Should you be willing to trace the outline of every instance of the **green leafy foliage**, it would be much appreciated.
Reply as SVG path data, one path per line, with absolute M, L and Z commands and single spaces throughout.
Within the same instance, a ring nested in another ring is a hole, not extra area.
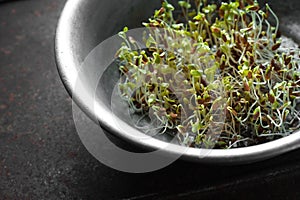
M 137 44 L 133 38 L 126 37 L 127 27 L 118 34 L 125 42 L 116 54 L 120 62 L 120 71 L 124 77 L 119 86 L 120 94 L 135 112 L 142 112 L 142 115 L 148 115 L 153 111 L 157 127 L 163 133 L 169 130 L 178 130 L 177 136 L 182 144 L 202 148 L 229 148 L 249 146 L 273 140 L 290 134 L 300 128 L 300 113 L 299 109 L 300 93 L 299 49 L 281 49 L 281 39 L 279 31 L 279 20 L 268 4 L 262 10 L 256 1 L 240 0 L 217 4 L 209 4 L 206 0 L 178 1 L 179 6 L 182 10 L 180 15 L 175 14 L 175 7 L 165 0 L 160 9 L 156 10 L 148 22 L 142 23 L 146 27 L 150 27 L 149 34 L 144 36 L 146 50 L 138 50 Z M 269 18 L 277 23 L 272 26 Z

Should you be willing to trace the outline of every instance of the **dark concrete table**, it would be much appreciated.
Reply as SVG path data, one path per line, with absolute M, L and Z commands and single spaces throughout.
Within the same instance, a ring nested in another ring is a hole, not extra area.
M 300 150 L 292 152 L 270 160 L 250 165 L 236 166 L 208 166 L 178 161 L 161 170 L 146 174 L 129 174 L 113 170 L 101 164 L 88 153 L 80 142 L 73 123 L 71 109 L 71 101 L 61 82 L 57 72 L 54 57 L 54 38 L 56 23 L 65 1 L 61 0 L 33 0 L 5 1 L 1 0 L 0 7 L 0 199 L 144 199 L 167 199 L 242 198 L 266 198 L 295 199 L 300 197 Z

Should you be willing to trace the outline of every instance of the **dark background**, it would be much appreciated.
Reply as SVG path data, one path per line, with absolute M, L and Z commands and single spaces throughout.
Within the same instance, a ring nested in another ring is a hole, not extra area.
M 146 174 L 129 174 L 113 170 L 101 164 L 86 151 L 76 132 L 72 117 L 71 106 L 71 101 L 60 79 L 56 68 L 54 56 L 54 38 L 57 21 L 64 4 L 65 0 L 32 0 L 6 1 L 0 0 L 0 199 L 165 199 L 215 199 L 219 198 L 250 199 L 259 197 L 265 199 L 296 199 L 300 197 L 300 150 L 289 153 L 270 160 L 250 165 L 236 166 L 218 166 L 188 163 L 182 161 L 178 161 L 161 170 Z

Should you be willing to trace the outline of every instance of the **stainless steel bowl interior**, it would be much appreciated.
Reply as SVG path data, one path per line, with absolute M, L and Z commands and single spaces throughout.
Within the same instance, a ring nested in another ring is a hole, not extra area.
M 59 73 L 65 86 L 75 101 L 81 108 L 87 114 L 96 121 L 99 121 L 102 126 L 111 133 L 128 141 L 150 149 L 158 149 L 165 145 L 165 138 L 153 139 L 146 142 L 137 140 L 127 132 L 135 130 L 128 125 L 126 129 L 122 130 L 117 127 L 112 126 L 107 117 L 111 115 L 110 101 L 111 85 L 118 79 L 116 69 L 111 69 L 106 72 L 106 76 L 100 82 L 96 98 L 97 102 L 98 112 L 94 112 L 86 103 L 86 95 L 93 98 L 93 94 L 89 91 L 93 82 L 95 82 L 93 74 L 97 73 L 99 66 L 89 66 L 83 70 L 81 74 L 83 84 L 88 92 L 84 94 L 74 92 L 74 84 L 77 75 L 82 63 L 91 50 L 104 40 L 120 31 L 125 26 L 132 28 L 141 27 L 141 22 L 147 19 L 152 13 L 154 9 L 159 8 L 160 4 L 159 0 L 154 1 L 142 0 L 112 0 L 108 1 L 90 0 L 73 0 L 67 2 L 60 19 L 57 30 L 56 41 L 56 56 Z M 225 150 L 212 150 L 206 157 L 199 158 L 199 149 L 195 149 L 191 148 L 183 154 L 183 158 L 191 161 L 211 163 L 231 164 L 248 163 L 272 157 L 295 149 L 300 147 L 300 133 L 299 131 L 289 136 L 272 142 L 245 148 Z M 294 0 L 284 1 L 277 1 L 273 0 L 268 2 L 279 16 L 281 23 L 281 32 L 295 41 L 299 43 L 300 39 L 300 5 L 299 1 Z M 166 153 L 173 154 L 181 154 L 182 150 L 182 146 L 177 145 Z M 119 117 L 120 123 L 126 124 L 126 120 Z M 123 111 L 119 110 L 120 117 Z

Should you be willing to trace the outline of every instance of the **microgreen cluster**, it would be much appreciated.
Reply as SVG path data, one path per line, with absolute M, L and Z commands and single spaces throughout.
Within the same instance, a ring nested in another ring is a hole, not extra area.
M 290 134 L 300 128 L 300 92 L 299 49 L 282 48 L 279 30 L 279 20 L 268 4 L 262 7 L 254 0 L 240 0 L 223 3 L 209 3 L 205 0 L 192 0 L 190 1 L 178 1 L 179 11 L 166 1 L 162 1 L 162 7 L 143 25 L 149 28 L 149 33 L 144 35 L 145 45 L 141 45 L 133 38 L 126 35 L 128 29 L 124 28 L 119 34 L 125 41 L 117 53 L 121 72 L 123 77 L 119 86 L 120 95 L 125 99 L 136 113 L 140 113 L 142 118 L 146 116 L 152 116 L 152 124 L 164 134 L 171 130 L 177 130 L 177 136 L 182 144 L 202 148 L 228 148 L 249 146 L 273 140 Z

